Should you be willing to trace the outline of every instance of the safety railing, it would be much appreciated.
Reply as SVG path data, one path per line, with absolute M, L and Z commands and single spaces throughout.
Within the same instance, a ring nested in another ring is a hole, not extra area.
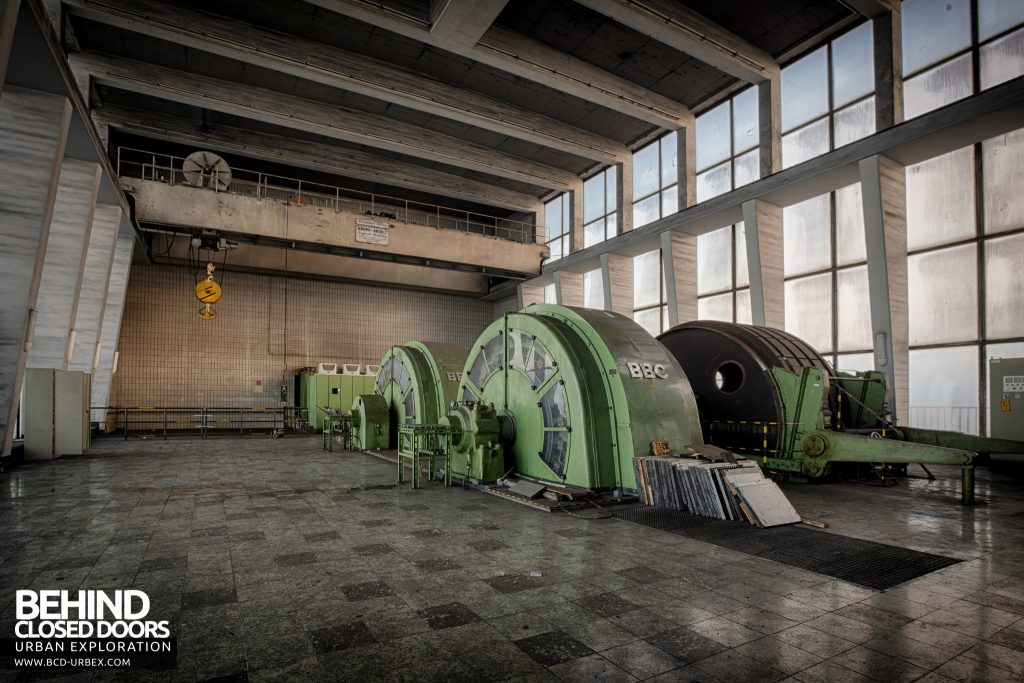
M 127 147 L 118 147 L 116 164 L 118 176 L 178 185 L 207 188 L 212 191 L 312 206 L 376 218 L 494 237 L 524 243 L 540 242 L 545 230 L 533 223 L 373 193 L 232 167 L 229 178 L 222 177 L 217 170 L 185 172 L 182 167 L 184 158 Z
M 91 411 L 93 421 L 99 423 L 99 435 L 120 437 L 126 440 L 132 437 L 164 438 L 179 436 L 190 436 L 205 439 L 211 436 L 279 436 L 291 432 L 304 433 L 309 431 L 307 409 L 292 406 L 274 407 L 212 407 L 164 406 L 92 406 Z

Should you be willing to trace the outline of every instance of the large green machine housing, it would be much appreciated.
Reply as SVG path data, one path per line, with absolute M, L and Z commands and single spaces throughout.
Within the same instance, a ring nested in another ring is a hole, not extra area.
M 674 453 L 703 443 L 695 398 L 679 365 L 667 350 L 634 321 L 612 312 L 552 305 L 532 305 L 521 311 L 508 313 L 485 329 L 470 352 L 462 377 L 458 403 L 448 414 L 454 432 L 453 469 L 455 475 L 475 482 L 489 483 L 506 467 L 535 480 L 595 490 L 636 490 L 632 458 L 650 454 L 652 442 L 663 440 Z M 498 444 L 505 452 L 501 468 L 493 464 Z

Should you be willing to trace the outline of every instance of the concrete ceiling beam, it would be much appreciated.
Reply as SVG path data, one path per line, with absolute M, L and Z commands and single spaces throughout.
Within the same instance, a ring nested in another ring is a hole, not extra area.
M 431 33 L 442 39 L 465 46 L 473 47 L 494 22 L 509 0 L 431 0 Z
M 860 14 L 868 18 L 875 18 L 889 12 L 899 12 L 900 8 L 901 0 L 842 0 L 843 3 Z
M 523 35 L 496 25 L 491 26 L 473 48 L 452 43 L 431 33 L 429 24 L 395 13 L 380 5 L 350 0 L 306 0 L 314 5 L 453 53 L 520 77 L 667 129 L 674 130 L 692 121 L 691 111 L 681 103 L 653 92 L 628 80 Z
M 571 172 L 545 165 L 384 116 L 349 109 L 282 93 L 136 61 L 80 52 L 68 55 L 72 64 L 86 68 L 94 82 L 130 91 L 263 122 L 387 150 L 431 161 L 471 169 L 557 191 L 567 191 L 578 178 Z
M 536 210 L 538 199 L 534 196 L 408 163 L 380 157 L 363 151 L 320 144 L 315 142 L 223 126 L 194 124 L 172 116 L 107 105 L 93 110 L 94 121 L 101 127 L 107 126 L 136 135 L 179 143 L 184 142 L 267 161 L 455 198 L 516 211 L 531 212 Z
M 760 83 L 778 74 L 779 66 L 771 55 L 699 14 L 671 0 L 576 0 L 581 4 L 662 43 L 696 58 L 726 73 L 751 83 Z
M 621 162 L 628 154 L 624 145 L 602 136 L 464 88 L 459 88 L 408 69 L 320 43 L 282 34 L 238 21 L 151 0 L 71 0 L 65 4 L 69 12 L 95 21 L 275 71 L 337 89 L 353 92 L 460 122 L 606 164 Z M 477 4 L 503 6 L 505 0 L 495 0 L 491 3 L 469 3 L 449 0 L 437 26 L 454 24 L 460 30 L 472 28 L 468 18 L 476 16 Z

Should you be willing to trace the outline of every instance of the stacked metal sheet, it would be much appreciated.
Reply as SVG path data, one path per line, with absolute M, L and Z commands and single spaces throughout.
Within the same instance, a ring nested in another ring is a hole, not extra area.
M 797 522 L 800 518 L 775 482 L 765 478 L 755 462 L 740 459 L 737 463 L 721 462 L 709 462 L 705 459 L 676 456 L 635 457 L 634 468 L 640 497 L 644 504 L 676 510 L 685 510 L 701 516 L 727 520 L 745 520 L 760 527 Z

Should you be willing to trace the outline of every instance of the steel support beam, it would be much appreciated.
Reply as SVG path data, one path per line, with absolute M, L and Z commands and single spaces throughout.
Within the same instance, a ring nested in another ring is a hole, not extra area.
M 71 106 L 67 98 L 16 87 L 7 87 L 0 99 L 0 202 L 0 272 L 3 276 L 0 280 L 0 455 L 7 455 L 10 451 L 27 356 L 31 346 L 37 309 L 37 295 L 42 274 L 53 209 L 56 201 L 62 160 L 71 119 Z
M 85 68 L 97 83 L 255 120 L 400 153 L 430 161 L 445 163 L 554 190 L 565 191 L 577 179 L 574 173 L 528 160 L 383 116 L 350 110 L 265 89 L 251 87 L 136 61 L 85 53 L 73 53 L 69 59 L 73 66 Z
M 72 321 L 78 304 L 93 218 L 94 209 L 101 179 L 101 169 L 97 163 L 65 158 L 62 165 L 56 202 L 50 228 L 37 302 L 38 311 L 32 348 L 28 355 L 27 367 L 66 370 L 72 344 Z
M 750 83 L 758 83 L 778 74 L 779 67 L 771 55 L 695 12 L 671 0 L 576 0 L 581 4 L 641 33 L 714 67 L 723 72 Z
M 907 240 L 906 231 L 905 170 L 903 166 L 883 156 L 875 155 L 859 162 L 868 270 L 869 298 L 876 370 L 884 373 L 887 381 L 886 398 L 894 419 L 905 419 L 909 414 L 909 331 L 907 297 Z

